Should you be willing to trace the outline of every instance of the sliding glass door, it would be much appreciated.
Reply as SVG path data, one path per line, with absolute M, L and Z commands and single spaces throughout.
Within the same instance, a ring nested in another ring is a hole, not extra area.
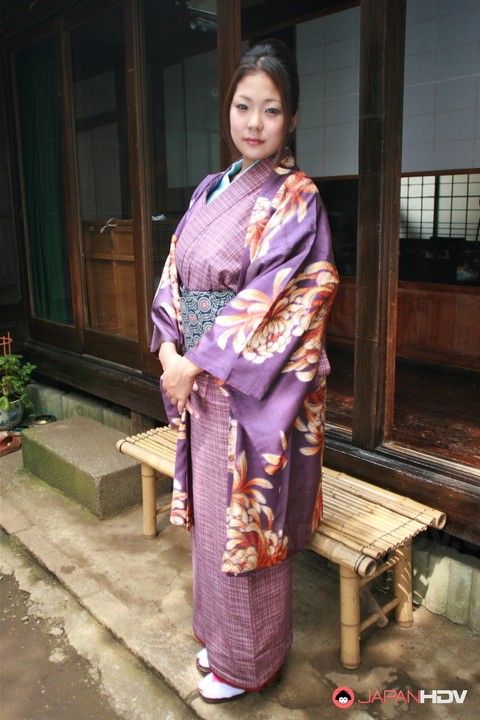
M 73 28 L 71 33 L 73 96 L 77 169 L 81 219 L 81 240 L 86 300 L 86 328 L 132 340 L 138 340 L 134 238 L 129 181 L 123 8 L 118 7 L 99 14 Z
M 16 54 L 19 126 L 24 196 L 24 221 L 27 238 L 27 249 L 32 313 L 34 317 L 65 324 L 72 324 L 72 300 L 67 239 L 65 225 L 65 206 L 62 161 L 62 143 L 60 129 L 59 91 L 57 69 L 57 50 L 54 36 L 48 36 L 40 41 L 24 48 Z

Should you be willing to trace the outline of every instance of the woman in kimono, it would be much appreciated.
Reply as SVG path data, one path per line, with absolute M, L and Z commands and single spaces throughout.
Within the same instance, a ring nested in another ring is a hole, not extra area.
M 324 347 L 325 323 L 339 282 L 333 260 L 327 216 L 315 185 L 297 166 L 286 146 L 297 120 L 298 78 L 294 56 L 286 46 L 274 40 L 253 47 L 241 59 L 227 95 L 223 123 L 237 160 L 224 172 L 206 177 L 194 193 L 188 210 L 174 234 L 169 255 L 152 308 L 154 327 L 151 349 L 157 353 L 162 366 L 161 387 L 170 423 L 178 432 L 171 521 L 191 529 L 194 597 L 193 630 L 202 647 L 197 656 L 197 667 L 203 675 L 198 692 L 207 703 L 231 700 L 275 683 L 292 644 L 291 557 L 306 546 L 322 515 L 321 473 L 325 412 L 325 387 L 329 366 Z

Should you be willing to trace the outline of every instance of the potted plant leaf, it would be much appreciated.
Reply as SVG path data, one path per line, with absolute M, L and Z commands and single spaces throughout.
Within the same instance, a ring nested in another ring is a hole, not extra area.
M 18 354 L 10 354 L 0 355 L 0 430 L 8 430 L 16 426 L 22 419 L 25 409 L 33 409 L 33 405 L 27 393 L 27 385 L 32 382 L 31 376 L 36 367 L 35 365 L 23 361 L 23 357 Z

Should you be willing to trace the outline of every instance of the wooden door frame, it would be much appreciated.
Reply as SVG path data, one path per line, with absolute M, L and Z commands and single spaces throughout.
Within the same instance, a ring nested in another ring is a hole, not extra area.
M 397 302 L 403 102 L 403 94 L 406 0 L 362 0 L 360 23 L 360 87 L 358 211 L 354 391 L 352 439 L 354 446 L 372 451 L 390 437 L 393 420 Z

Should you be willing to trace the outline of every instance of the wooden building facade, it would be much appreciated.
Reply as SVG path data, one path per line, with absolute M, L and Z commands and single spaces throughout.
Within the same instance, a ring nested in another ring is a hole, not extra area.
M 144 419 L 166 420 L 158 389 L 159 364 L 149 351 L 150 306 L 174 228 L 187 206 L 191 192 L 204 175 L 227 165 L 227 149 L 218 129 L 218 113 L 234 64 L 244 48 L 259 38 L 279 37 L 296 50 L 301 80 L 301 110 L 293 148 L 300 166 L 316 180 L 329 214 L 341 284 L 329 328 L 328 347 L 332 365 L 325 463 L 440 508 L 448 513 L 447 533 L 473 546 L 480 545 L 480 424 L 479 420 L 480 320 L 480 99 L 479 46 L 480 2 L 475 0 L 123 0 L 0 0 L 2 105 L 0 109 L 1 164 L 0 169 L 0 334 L 11 333 L 17 348 L 36 364 L 44 381 L 79 390 L 128 408 L 139 430 Z

